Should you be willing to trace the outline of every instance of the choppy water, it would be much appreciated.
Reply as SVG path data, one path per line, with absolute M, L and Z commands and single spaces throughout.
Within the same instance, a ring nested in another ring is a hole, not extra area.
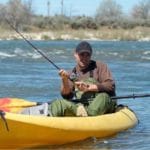
M 0 97 L 15 97 L 22 98 L 30 100 L 39 101 L 46 101 L 60 97 L 59 91 L 60 85 L 60 79 L 58 75 L 58 70 L 52 66 L 49 62 L 44 59 L 25 42 L 20 40 L 14 41 L 0 41 Z M 134 93 L 140 94 L 145 93 L 150 93 L 150 42 L 139 42 L 133 41 L 129 42 L 111 41 L 88 41 L 91 43 L 94 50 L 93 59 L 101 60 L 108 64 L 112 71 L 114 77 L 116 81 L 118 95 L 128 95 Z M 149 118 L 150 110 L 150 98 L 141 98 L 133 100 L 134 99 L 123 100 L 119 100 L 119 102 L 127 105 L 135 111 L 140 121 L 140 123 L 134 128 L 127 131 L 123 132 L 112 138 L 99 140 L 94 138 L 80 142 L 62 146 L 53 147 L 53 149 L 62 149 L 60 148 L 69 149 L 69 148 L 76 149 L 111 149 L 115 150 L 130 149 L 135 149 L 146 150 L 150 148 L 150 116 Z M 70 69 L 74 66 L 75 63 L 73 57 L 73 50 L 79 41 L 31 41 L 37 47 L 61 68 Z

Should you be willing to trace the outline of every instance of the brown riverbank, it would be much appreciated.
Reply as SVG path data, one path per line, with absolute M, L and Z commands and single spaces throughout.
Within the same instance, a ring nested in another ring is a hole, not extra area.
M 85 39 L 92 40 L 129 40 L 127 41 L 133 40 L 146 41 L 150 41 L 150 28 L 148 27 L 137 27 L 133 29 L 110 29 L 106 27 L 104 27 L 97 30 L 87 30 L 89 29 L 81 30 L 69 30 L 71 29 L 65 30 L 57 30 L 43 31 L 29 32 L 25 32 L 21 33 L 28 39 L 39 40 L 81 40 Z M 21 39 L 21 37 L 14 31 L 5 31 L 1 29 L 0 32 L 0 39 L 4 40 Z

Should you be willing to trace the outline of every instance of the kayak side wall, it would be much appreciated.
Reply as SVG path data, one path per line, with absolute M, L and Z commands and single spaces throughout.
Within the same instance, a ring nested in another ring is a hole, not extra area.
M 1 123 L 0 130 L 1 131 L 0 138 L 0 148 L 7 146 L 8 142 L 9 143 L 8 148 L 11 144 L 11 148 L 31 146 L 38 145 L 46 145 L 44 144 L 54 145 L 68 143 L 85 139 L 91 137 L 97 137 L 102 138 L 106 137 L 111 136 L 119 132 L 127 129 L 132 127 L 137 124 L 138 120 L 133 112 L 126 108 L 125 108 L 121 110 L 120 111 L 113 114 L 108 114 L 100 116 L 90 117 L 50 117 L 32 116 L 17 114 L 10 113 L 6 113 L 6 118 L 9 128 L 9 132 L 7 131 L 3 121 L 0 118 L 0 125 Z

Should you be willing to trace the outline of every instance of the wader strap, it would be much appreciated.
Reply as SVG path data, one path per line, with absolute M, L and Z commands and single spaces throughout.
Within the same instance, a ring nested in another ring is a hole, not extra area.
M 5 117 L 5 112 L 1 110 L 0 111 L 0 116 L 2 119 L 2 120 L 4 123 L 7 130 L 8 132 L 9 130 L 8 125 L 6 120 Z
M 76 69 L 76 67 L 74 67 L 72 71 L 73 73 L 77 74 Z
M 90 77 L 93 78 L 93 70 L 91 70 L 90 73 Z
M 93 78 L 93 70 L 91 70 L 89 71 L 89 76 L 90 78 Z M 76 95 L 77 91 L 75 91 L 73 93 L 74 94 L 74 98 L 73 99 L 74 99 L 74 101 L 77 100 L 77 95 Z M 76 75 L 78 75 L 77 70 L 76 70 L 76 67 L 73 68 L 72 72 L 75 73 Z M 88 103 L 88 102 L 83 101 L 84 103 Z M 94 97 L 95 97 L 95 94 L 94 94 Z M 82 101 L 82 100 L 81 101 Z M 82 103 L 82 102 L 81 102 Z
M 76 67 L 74 67 L 72 71 L 74 73 L 77 75 L 78 74 L 76 70 Z M 93 78 L 93 70 L 90 70 L 90 77 Z

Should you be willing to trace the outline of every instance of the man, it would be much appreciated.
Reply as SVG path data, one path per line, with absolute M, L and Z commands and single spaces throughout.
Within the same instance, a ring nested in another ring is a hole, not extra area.
M 111 72 L 107 66 L 107 65 L 100 61 L 97 61 L 91 60 L 92 53 L 92 49 L 91 45 L 87 42 L 85 41 L 80 42 L 75 49 L 74 56 L 77 64 L 76 65 L 74 69 L 69 73 L 64 70 L 63 69 L 59 71 L 59 75 L 61 76 L 62 80 L 61 90 L 61 94 L 63 98 L 62 100 L 56 100 L 52 102 L 49 106 L 49 111 L 52 116 L 92 116 L 101 115 L 106 113 L 110 113 L 114 112 L 116 104 L 116 102 L 111 100 L 110 96 L 115 96 L 115 84 L 111 74 Z M 71 75 L 75 75 L 76 78 L 72 79 Z

